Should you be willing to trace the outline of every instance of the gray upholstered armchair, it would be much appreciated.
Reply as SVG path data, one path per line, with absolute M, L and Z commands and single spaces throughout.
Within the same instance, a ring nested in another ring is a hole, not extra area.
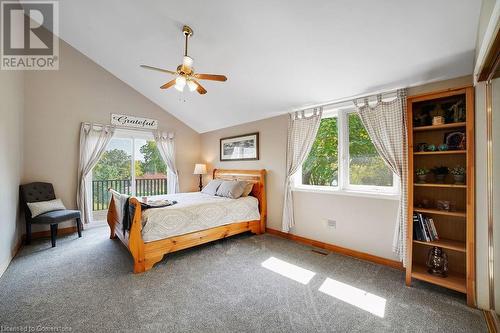
M 75 219 L 78 233 L 78 236 L 81 237 L 81 215 L 79 210 L 57 210 L 44 213 L 33 218 L 27 203 L 45 201 L 56 199 L 53 185 L 49 183 L 37 182 L 20 185 L 20 194 L 21 204 L 24 208 L 26 224 L 26 244 L 29 244 L 31 240 L 31 224 L 50 224 L 52 247 L 56 247 L 56 240 L 58 224 L 70 220 Z

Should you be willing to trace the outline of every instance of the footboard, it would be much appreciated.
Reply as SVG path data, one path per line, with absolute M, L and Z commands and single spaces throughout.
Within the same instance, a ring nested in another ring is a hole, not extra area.
M 122 217 L 123 212 L 120 212 L 116 202 L 121 194 L 109 188 L 109 191 L 112 195 L 109 206 L 107 217 L 107 221 L 110 228 L 110 239 L 118 238 L 129 250 L 134 260 L 134 273 L 138 273 L 143 272 L 152 267 L 153 263 L 148 263 L 145 257 L 145 247 L 141 231 L 141 204 L 137 199 L 133 197 L 129 200 L 129 204 L 135 206 L 134 215 L 131 222 L 130 231 L 124 231 L 122 225 Z

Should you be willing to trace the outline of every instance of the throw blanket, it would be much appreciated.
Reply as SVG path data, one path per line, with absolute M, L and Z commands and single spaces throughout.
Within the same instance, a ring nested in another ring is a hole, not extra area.
M 124 202 L 123 213 L 123 220 L 122 218 L 123 231 L 129 231 L 133 220 L 133 218 L 135 211 L 135 207 L 134 205 L 130 205 L 130 197 Z M 165 200 L 163 204 L 157 205 L 151 205 L 144 203 L 141 202 L 141 210 L 143 211 L 147 209 L 154 208 L 160 208 L 169 206 L 173 205 L 177 203 L 177 201 L 173 201 Z

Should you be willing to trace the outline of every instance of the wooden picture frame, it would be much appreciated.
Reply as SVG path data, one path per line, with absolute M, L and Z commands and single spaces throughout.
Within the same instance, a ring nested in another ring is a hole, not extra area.
M 259 160 L 260 147 L 259 146 L 259 132 L 245 134 L 229 137 L 221 138 L 219 148 L 220 148 L 220 152 L 219 156 L 221 161 L 236 161 L 255 160 Z M 250 146 L 250 151 L 243 151 L 239 154 L 233 153 L 233 157 L 229 156 L 228 150 L 234 150 L 235 147 L 240 147 L 240 151 L 245 149 L 245 145 L 255 146 L 255 152 L 252 152 Z M 225 148 L 224 145 L 229 145 Z

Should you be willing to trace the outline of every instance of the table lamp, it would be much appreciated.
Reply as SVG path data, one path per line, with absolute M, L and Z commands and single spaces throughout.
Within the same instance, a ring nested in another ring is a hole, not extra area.
M 201 191 L 203 187 L 202 180 L 202 175 L 206 174 L 207 173 L 205 164 L 195 164 L 195 166 L 193 174 L 195 175 L 199 175 L 199 187 L 200 191 Z

